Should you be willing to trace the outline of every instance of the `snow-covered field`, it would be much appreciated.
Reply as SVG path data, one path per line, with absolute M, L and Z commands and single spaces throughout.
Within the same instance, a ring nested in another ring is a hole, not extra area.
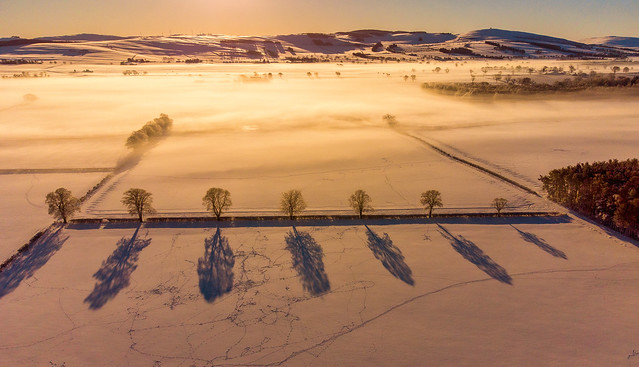
M 294 228 L 288 223 L 240 223 L 215 230 L 212 223 L 85 226 L 73 225 L 50 234 L 0 275 L 0 365 L 7 365 L 175 365 L 475 365 L 574 365 L 595 366 L 639 363 L 627 356 L 639 348 L 634 317 L 638 251 L 633 245 L 575 217 L 365 222 L 305 222 Z M 50 77 L 0 79 L 0 169 L 110 168 L 127 155 L 126 136 L 163 112 L 174 118 L 173 133 L 144 154 L 138 162 L 116 176 L 84 204 L 80 217 L 126 216 L 119 198 L 131 186 L 150 190 L 160 215 L 203 215 L 201 199 L 208 187 L 219 186 L 232 192 L 231 214 L 276 213 L 280 192 L 300 188 L 312 213 L 348 213 L 347 196 L 360 187 L 371 195 L 377 213 L 420 212 L 419 194 L 432 188 L 442 192 L 445 212 L 466 211 L 487 212 L 494 197 L 506 197 L 516 210 L 556 210 L 551 203 L 436 152 L 415 137 L 539 190 L 536 178 L 550 169 L 585 161 L 636 157 L 639 135 L 638 98 L 627 95 L 595 99 L 570 98 L 472 102 L 426 93 L 419 84 L 426 81 L 469 81 L 469 72 L 487 65 L 483 62 L 426 64 L 110 65 L 56 64 L 3 67 L 3 74 L 46 67 Z M 44 194 L 64 185 L 80 197 L 106 173 L 0 174 L 0 226 L 3 260 L 50 220 L 44 205 Z M 602 71 L 609 64 L 588 62 L 578 68 Z M 381 116 L 394 114 L 398 126 L 390 127 Z M 124 76 L 121 71 L 134 68 L 146 75 Z M 533 65 L 570 63 L 544 60 Z M 401 76 L 416 74 L 415 83 Z M 432 72 L 437 65 L 450 72 Z M 89 68 L 93 73 L 71 73 Z
M 418 224 L 385 222 L 339 225 L 322 223 L 276 226 L 245 223 L 246 227 L 199 228 L 178 224 L 92 228 L 78 226 L 55 231 L 26 258 L 0 274 L 0 326 L 3 331 L 0 359 L 2 365 L 43 365 L 49 363 L 76 365 L 196 366 L 227 365 L 353 366 L 392 365 L 519 366 L 560 365 L 598 366 L 636 364 L 628 355 L 639 346 L 636 333 L 639 323 L 633 315 L 639 304 L 635 296 L 639 271 L 639 250 L 568 217 L 550 218 L 461 220 L 454 219 Z
M 46 194 L 55 190 L 60 187 L 67 187 L 75 196 L 80 197 L 84 194 L 106 175 L 102 173 L 56 173 L 54 174 L 20 174 L 0 175 L 0 221 L 0 231 L 2 235 L 0 239 L 0 263 L 12 255 L 19 247 L 28 242 L 34 234 L 50 225 L 53 220 L 47 213 L 48 206 L 44 203 Z
M 541 184 L 538 178 L 553 169 L 584 162 L 605 161 L 612 159 L 626 160 L 637 157 L 637 150 L 639 127 L 639 118 L 634 107 L 639 100 L 601 101 L 589 100 L 565 102 L 546 102 L 547 109 L 556 116 L 546 118 L 524 111 L 521 116 L 511 116 L 510 122 L 498 123 L 487 121 L 485 126 L 474 126 L 454 128 L 443 128 L 417 127 L 411 132 L 450 152 L 501 172 L 522 182 L 541 193 Z

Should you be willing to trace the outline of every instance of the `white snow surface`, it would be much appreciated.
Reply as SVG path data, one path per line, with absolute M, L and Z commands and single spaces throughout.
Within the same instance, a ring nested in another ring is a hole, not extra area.
M 187 224 L 106 227 L 101 229 L 78 226 L 51 232 L 25 259 L 0 274 L 0 325 L 3 331 L 0 360 L 3 365 L 42 365 L 47 363 L 102 366 L 117 365 L 206 366 L 210 365 L 363 366 L 391 364 L 405 366 L 420 364 L 467 366 L 517 365 L 521 366 L 560 365 L 596 366 L 626 364 L 638 342 L 634 331 L 639 325 L 632 315 L 639 305 L 636 299 L 639 251 L 576 219 L 534 219 L 446 220 L 421 224 L 381 223 L 334 225 L 304 225 L 275 227 L 259 224 L 231 228 L 193 227 Z
M 560 217 L 381 221 L 240 222 L 223 224 L 217 232 L 214 222 L 78 225 L 51 229 L 43 238 L 0 273 L 0 365 L 192 366 L 229 365 L 392 365 L 519 366 L 560 365 L 600 366 L 634 363 L 633 350 L 639 349 L 635 317 L 639 252 L 634 243 L 573 216 Z M 606 72 L 610 61 L 495 61 L 489 75 L 479 74 L 485 62 L 449 62 L 382 64 L 178 64 L 120 65 L 98 52 L 94 63 L 3 66 L 2 75 L 46 71 L 50 77 L 0 79 L 0 169 L 107 168 L 132 157 L 123 144 L 130 133 L 163 112 L 175 120 L 172 133 L 145 151 L 84 204 L 80 217 L 126 216 L 120 201 L 123 190 L 139 186 L 153 192 L 155 208 L 164 216 L 204 215 L 201 198 L 210 186 L 229 188 L 234 203 L 228 214 L 276 214 L 280 192 L 294 188 L 301 189 L 312 213 L 350 213 L 346 198 L 359 187 L 370 192 L 377 213 L 420 212 L 419 193 L 432 188 L 442 191 L 445 212 L 465 211 L 486 212 L 493 197 L 504 196 L 519 210 L 557 210 L 551 203 L 435 152 L 416 137 L 539 191 L 538 176 L 553 168 L 584 161 L 634 158 L 639 141 L 639 118 L 634 94 L 478 101 L 424 93 L 419 84 L 426 81 L 468 81 L 471 68 L 481 81 L 497 70 L 520 71 L 518 77 L 527 75 L 526 66 L 576 66 L 577 70 Z M 20 243 L 51 222 L 43 203 L 46 193 L 64 185 L 80 197 L 106 173 L 0 175 L 2 237 Z M 391 128 L 381 116 L 395 114 L 397 125 Z M 123 70 L 140 70 L 139 76 L 123 76 Z M 415 83 L 402 76 L 415 74 Z

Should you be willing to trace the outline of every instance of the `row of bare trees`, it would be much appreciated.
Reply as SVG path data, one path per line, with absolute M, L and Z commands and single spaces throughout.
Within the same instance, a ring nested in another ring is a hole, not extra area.
M 49 205 L 49 214 L 66 223 L 80 208 L 81 201 L 74 197 L 68 189 L 60 188 L 55 191 L 47 194 L 45 202 Z M 131 215 L 137 216 L 141 223 L 146 215 L 157 213 L 152 205 L 153 201 L 152 194 L 141 188 L 132 188 L 124 192 L 121 202 Z M 219 221 L 222 215 L 232 205 L 231 194 L 227 189 L 213 187 L 208 190 L 202 199 L 203 204 Z M 290 190 L 281 194 L 280 205 L 280 210 L 292 220 L 298 214 L 305 210 L 307 206 L 300 190 Z M 374 210 L 371 204 L 372 200 L 367 192 L 358 188 L 348 199 L 350 205 L 361 219 L 365 213 Z M 434 208 L 443 206 L 441 194 L 438 190 L 429 190 L 422 193 L 420 202 L 428 212 L 428 216 L 432 218 L 432 212 Z M 500 216 L 502 210 L 507 207 L 508 201 L 503 198 L 495 198 L 491 205 Z

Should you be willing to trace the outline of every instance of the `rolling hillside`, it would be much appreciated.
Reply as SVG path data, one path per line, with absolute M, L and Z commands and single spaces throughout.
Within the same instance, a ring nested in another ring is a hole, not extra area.
M 123 37 L 91 34 L 25 39 L 14 37 L 0 39 L 0 58 L 11 60 L 26 58 L 46 61 L 69 58 L 98 62 L 108 60 L 134 63 L 142 61 L 161 62 L 183 61 L 198 62 L 312 62 L 356 59 L 360 60 L 411 61 L 423 59 L 444 59 L 573 58 L 615 58 L 639 55 L 639 42 L 637 38 L 609 37 L 591 39 L 585 43 L 537 34 L 496 29 L 484 29 L 461 34 L 372 30 L 360 30 L 328 34 L 318 33 L 243 37 L 220 35 L 187 35 Z

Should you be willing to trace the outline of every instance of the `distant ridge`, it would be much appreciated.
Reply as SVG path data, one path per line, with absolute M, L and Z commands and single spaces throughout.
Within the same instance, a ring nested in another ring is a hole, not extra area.
M 584 40 L 584 43 L 591 44 L 597 44 L 601 45 L 622 47 L 631 48 L 639 48 L 639 37 L 631 37 L 609 36 L 604 37 L 597 37 Z
M 107 41 L 122 40 L 130 37 L 125 37 L 109 35 L 105 35 L 85 33 L 70 35 L 47 37 L 39 37 L 38 39 L 48 40 L 69 41 Z
M 584 45 L 583 43 L 571 41 L 566 39 L 531 33 L 526 32 L 505 30 L 493 28 L 488 29 L 476 30 L 461 35 L 457 38 L 460 40 L 477 40 L 481 41 L 490 40 L 530 41 L 538 41 L 556 44 L 563 44 L 575 46 Z
M 449 33 L 434 33 L 422 31 L 395 31 L 368 29 L 331 33 L 306 33 L 270 36 L 237 36 L 202 34 L 198 35 L 144 36 L 123 37 L 110 35 L 84 34 L 25 39 L 15 37 L 0 39 L 0 59 L 17 60 L 27 59 L 52 60 L 63 58 L 71 60 L 86 58 L 94 62 L 122 62 L 135 65 L 137 59 L 142 62 L 175 62 L 188 60 L 192 62 L 324 62 L 333 60 L 390 61 L 452 60 L 471 59 L 533 59 L 554 58 L 590 59 L 639 57 L 639 38 L 623 37 L 602 37 L 580 42 L 550 36 L 518 31 L 489 28 L 477 30 L 457 35 Z

